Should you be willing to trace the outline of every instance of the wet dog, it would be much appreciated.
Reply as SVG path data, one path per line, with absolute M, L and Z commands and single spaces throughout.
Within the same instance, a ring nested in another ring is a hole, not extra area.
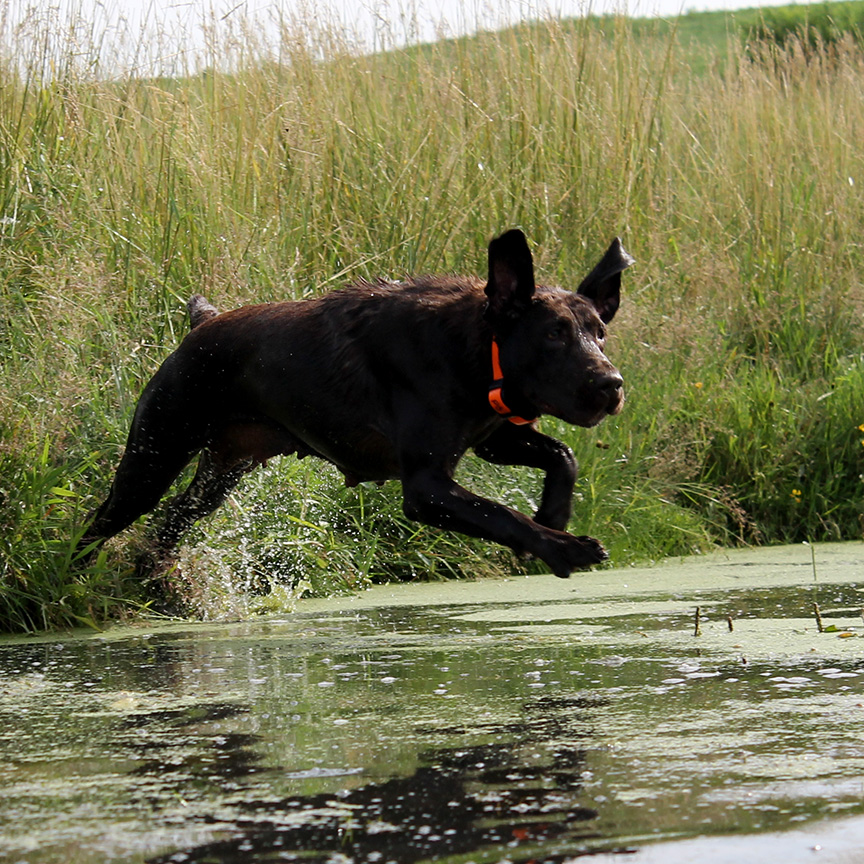
M 411 519 L 493 541 L 543 560 L 559 578 L 605 560 L 607 554 L 597 539 L 567 534 L 577 467 L 570 448 L 537 430 L 535 420 L 543 413 L 586 428 L 621 410 L 624 399 L 621 375 L 604 354 L 606 327 L 618 309 L 621 272 L 633 263 L 617 238 L 576 291 L 535 285 L 533 259 L 523 232 L 513 229 L 489 243 L 487 279 L 426 278 L 397 282 L 362 282 L 314 299 L 248 306 L 221 314 L 199 295 L 189 301 L 192 330 L 151 379 L 138 402 L 124 454 L 107 498 L 94 514 L 81 542 L 82 550 L 115 535 L 155 507 L 188 462 L 199 453 L 196 473 L 188 488 L 168 505 L 164 521 L 154 536 L 151 561 L 169 563 L 181 536 L 195 521 L 216 510 L 243 475 L 277 455 L 316 456 L 337 466 L 348 482 L 401 480 L 404 512 Z M 452 479 L 458 463 L 469 448 L 491 464 L 531 466 L 545 472 L 541 504 L 532 518 L 466 490 Z

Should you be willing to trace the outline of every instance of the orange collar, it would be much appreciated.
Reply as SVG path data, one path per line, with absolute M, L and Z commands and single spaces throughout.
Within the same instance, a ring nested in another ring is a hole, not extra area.
M 502 398 L 503 374 L 500 364 L 499 353 L 499 347 L 493 335 L 491 346 L 493 381 L 489 388 L 488 399 L 490 405 L 494 411 L 516 425 L 525 425 L 533 423 L 538 417 L 528 419 L 515 415 L 507 405 Z

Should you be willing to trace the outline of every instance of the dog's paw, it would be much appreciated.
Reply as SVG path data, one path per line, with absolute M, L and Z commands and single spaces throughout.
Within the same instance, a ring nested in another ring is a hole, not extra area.
M 574 570 L 587 570 L 593 565 L 601 563 L 608 560 L 609 555 L 600 542 L 592 537 L 584 536 L 575 536 L 563 533 L 556 539 L 554 553 L 543 558 L 551 568 L 553 573 L 560 578 L 568 578 Z
M 585 552 L 591 559 L 588 565 L 603 563 L 609 559 L 609 555 L 606 549 L 597 539 L 583 535 L 575 538 L 581 545 Z

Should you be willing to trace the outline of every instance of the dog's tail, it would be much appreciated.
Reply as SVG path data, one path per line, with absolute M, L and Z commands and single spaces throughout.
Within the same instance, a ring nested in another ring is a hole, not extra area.
M 190 321 L 190 329 L 194 329 L 202 323 L 219 314 L 219 311 L 201 295 L 195 294 L 187 301 L 187 309 Z

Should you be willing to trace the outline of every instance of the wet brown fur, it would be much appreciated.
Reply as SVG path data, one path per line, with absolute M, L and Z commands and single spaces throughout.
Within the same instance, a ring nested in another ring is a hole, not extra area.
M 489 244 L 489 279 L 429 278 L 399 282 L 361 282 L 315 299 L 244 307 L 221 314 L 199 294 L 188 301 L 192 330 L 151 379 L 138 402 L 125 452 L 107 499 L 94 515 L 81 546 L 109 538 L 155 507 L 184 466 L 200 452 L 197 472 L 188 489 L 173 501 L 155 538 L 153 560 L 169 560 L 184 530 L 219 506 L 243 474 L 277 455 L 316 456 L 337 465 L 349 483 L 398 479 L 402 481 L 405 513 L 413 519 L 495 541 L 543 559 L 558 577 L 607 557 L 598 540 L 566 534 L 577 468 L 570 449 L 530 425 L 516 426 L 491 410 L 487 397 L 491 378 L 490 355 L 493 333 L 500 346 L 505 400 L 518 415 L 550 413 L 572 424 L 591 426 L 623 405 L 621 377 L 604 354 L 605 325 L 617 311 L 620 274 L 632 262 L 617 240 L 576 292 L 534 285 L 533 263 L 523 234 L 512 230 Z M 470 447 L 487 462 L 535 466 L 545 472 L 542 503 L 532 518 L 469 492 L 452 480 L 457 463 Z

